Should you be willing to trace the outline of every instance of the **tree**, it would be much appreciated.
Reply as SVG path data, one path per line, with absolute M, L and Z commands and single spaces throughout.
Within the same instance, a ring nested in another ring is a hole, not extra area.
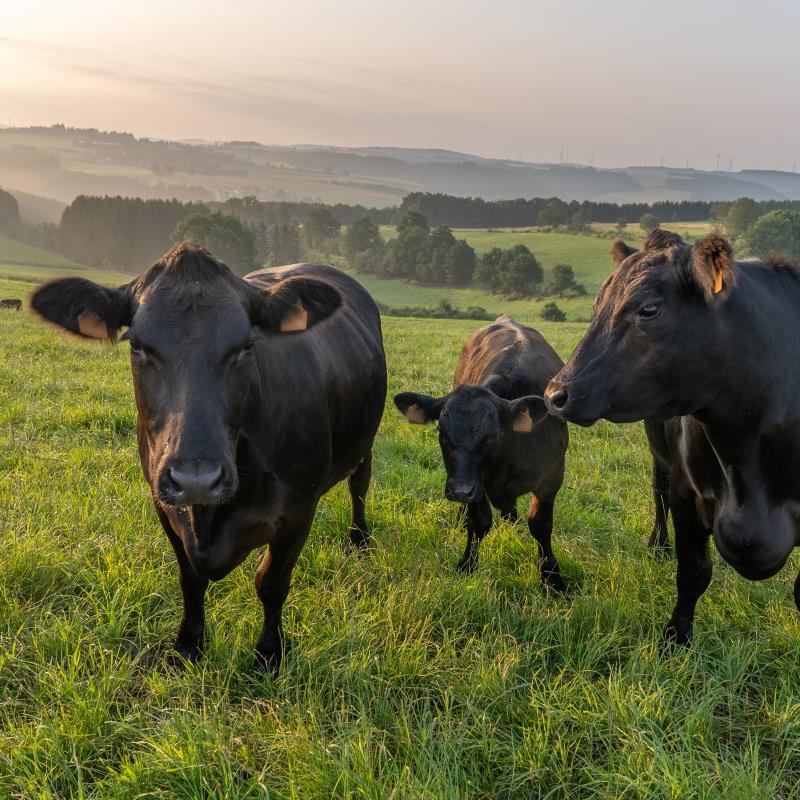
M 553 302 L 549 302 L 543 308 L 541 314 L 543 320 L 555 322 L 562 322 L 566 321 L 566 314 Z
M 207 248 L 213 255 L 239 274 L 244 274 L 256 267 L 256 243 L 254 233 L 237 218 L 217 212 L 201 212 L 187 216 L 177 224 L 172 236 L 173 242 L 177 243 L 189 239 Z
M 0 189 L 0 231 L 7 231 L 21 221 L 18 202 L 14 196 L 5 190 Z
M 295 263 L 301 260 L 303 253 L 299 228 L 296 223 L 271 225 L 267 230 L 268 256 L 268 265 L 273 266 Z
M 543 226 L 546 225 L 556 225 L 565 224 L 569 217 L 569 208 L 568 204 L 558 198 L 551 198 L 540 211 L 537 217 L 537 225 Z
M 586 290 L 583 285 L 576 282 L 573 269 L 570 265 L 558 263 L 552 269 L 552 278 L 547 290 L 549 294 L 555 294 L 561 297 L 565 294 L 570 293 L 574 295 L 586 295 Z
M 465 286 L 471 282 L 474 273 L 476 257 L 474 249 L 464 240 L 456 240 L 447 252 L 445 260 L 445 272 L 448 284 L 454 286 Z
M 323 248 L 327 240 L 339 237 L 341 225 L 328 207 L 318 206 L 311 209 L 303 224 L 303 234 L 307 245 L 312 248 L 317 249 Z
M 725 218 L 725 229 L 727 234 L 733 237 L 741 236 L 762 214 L 759 204 L 750 198 L 742 197 L 732 203 Z
M 750 227 L 745 236 L 745 246 L 750 254 L 761 257 L 766 257 L 771 252 L 783 253 L 794 259 L 800 259 L 800 211 L 776 210 L 762 216 Z
M 496 247 L 488 251 L 478 260 L 474 275 L 476 281 L 481 287 L 494 294 L 501 290 L 502 286 L 502 281 L 500 273 L 500 266 L 504 256 L 504 251 Z
M 570 229 L 575 233 L 580 233 L 587 227 L 587 222 L 584 213 L 580 210 L 571 215 L 569 222 Z
M 427 218 L 417 210 L 411 209 L 404 212 L 397 225 L 398 234 L 401 234 L 407 230 L 417 228 L 423 229 L 429 231 L 429 224 Z
M 382 248 L 384 243 L 378 226 L 368 217 L 361 217 L 348 226 L 343 237 L 342 246 L 343 252 L 346 258 L 351 259 L 358 253 Z
M 648 235 L 660 227 L 660 221 L 654 214 L 647 212 L 640 217 L 639 224 L 640 228 Z
M 519 244 L 507 251 L 501 263 L 500 270 L 502 289 L 509 296 L 527 297 L 532 296 L 543 279 L 543 270 L 533 254 L 526 246 Z
M 457 241 L 448 226 L 440 226 L 431 231 L 427 239 L 424 255 L 418 261 L 416 277 L 423 282 L 449 283 L 447 271 L 448 270 L 447 261 L 448 254 Z M 416 230 L 420 229 L 418 225 Z M 406 233 L 401 235 L 410 235 Z

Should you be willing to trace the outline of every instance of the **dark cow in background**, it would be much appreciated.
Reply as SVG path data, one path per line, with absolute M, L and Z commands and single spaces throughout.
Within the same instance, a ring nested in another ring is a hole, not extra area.
M 566 424 L 547 414 L 541 395 L 551 377 L 562 367 L 561 359 L 539 333 L 503 315 L 493 323 L 477 331 L 464 344 L 456 368 L 452 392 L 441 399 L 406 391 L 394 397 L 396 407 L 411 423 L 439 422 L 439 440 L 447 474 L 445 497 L 465 505 L 466 549 L 457 566 L 463 571 L 476 569 L 480 542 L 492 526 L 492 504 L 507 520 L 516 521 L 516 500 L 521 494 L 533 493 L 527 524 L 539 547 L 541 577 L 546 586 L 562 591 L 564 586 L 551 545 L 554 502 L 563 480 L 568 436 Z
M 757 581 L 777 574 L 800 541 L 800 300 L 800 270 L 783 259 L 734 261 L 729 243 L 714 235 L 689 247 L 679 240 L 633 252 L 621 247 L 616 250 L 619 266 L 599 294 L 592 323 L 563 370 L 551 381 L 545 396 L 551 412 L 586 426 L 601 418 L 623 423 L 643 419 L 664 420 L 665 463 L 670 467 L 669 509 L 673 516 L 677 560 L 677 603 L 666 629 L 667 640 L 688 644 L 692 635 L 695 606 L 711 580 L 710 535 L 724 559 L 746 578 Z M 793 591 L 800 610 L 800 576 Z
M 268 544 L 254 581 L 264 612 L 263 628 L 256 647 L 256 664 L 277 670 L 284 648 L 281 613 L 290 585 L 290 576 L 308 534 L 319 499 L 335 484 L 347 478 L 353 505 L 351 540 L 360 545 L 368 535 L 363 506 L 371 475 L 371 449 L 385 403 L 386 373 L 379 314 L 373 300 L 355 280 L 331 267 L 306 264 L 258 271 L 242 279 L 200 247 L 183 243 L 128 285 L 113 291 L 77 277 L 54 281 L 35 291 L 31 307 L 45 319 L 83 336 L 114 340 L 122 327 L 127 326 L 137 410 L 137 432 L 142 468 L 152 490 L 156 512 L 177 556 L 185 610 L 175 647 L 185 658 L 196 658 L 201 652 L 204 626 L 204 597 L 209 581 L 222 579 L 255 548 Z
M 0 309 L 21 310 L 22 306 L 22 301 L 18 299 L 15 299 L 6 299 L 0 300 Z

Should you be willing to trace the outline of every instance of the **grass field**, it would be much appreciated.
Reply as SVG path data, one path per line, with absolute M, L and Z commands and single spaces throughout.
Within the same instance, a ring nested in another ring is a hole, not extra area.
M 556 508 L 554 546 L 572 591 L 565 597 L 546 597 L 540 589 L 533 544 L 522 527 L 501 523 L 484 541 L 480 569 L 466 578 L 453 569 L 464 543 L 452 506 L 442 498 L 443 476 L 434 429 L 408 425 L 389 406 L 376 442 L 374 480 L 367 511 L 375 534 L 372 548 L 359 558 L 345 553 L 348 493 L 339 486 L 322 501 L 284 613 L 293 648 L 277 681 L 247 674 L 261 613 L 252 585 L 257 554 L 208 593 L 209 640 L 205 660 L 181 673 L 163 665 L 181 613 L 173 554 L 158 526 L 136 456 L 132 391 L 125 343 L 113 348 L 67 340 L 22 313 L 0 314 L 0 797 L 49 798 L 475 798 L 800 798 L 800 620 L 790 594 L 797 558 L 774 580 L 748 584 L 715 556 L 715 578 L 699 608 L 693 649 L 663 656 L 657 643 L 674 597 L 674 562 L 655 560 L 643 544 L 651 522 L 649 463 L 641 427 L 604 424 L 572 431 L 566 481 Z M 460 343 L 477 326 L 470 322 L 385 319 L 391 394 L 401 389 L 446 392 Z M 563 356 L 574 346 L 584 326 L 536 324 Z M 30 284 L 5 280 L 2 291 L 26 292 Z

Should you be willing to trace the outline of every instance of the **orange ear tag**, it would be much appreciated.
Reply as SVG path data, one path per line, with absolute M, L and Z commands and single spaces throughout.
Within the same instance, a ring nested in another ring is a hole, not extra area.
M 714 294 L 721 292 L 723 285 L 722 271 L 717 271 L 715 279 L 714 290 L 713 288 Z

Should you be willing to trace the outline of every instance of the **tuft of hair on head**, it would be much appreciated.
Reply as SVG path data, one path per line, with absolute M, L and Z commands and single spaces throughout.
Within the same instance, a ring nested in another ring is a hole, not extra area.
M 657 251 L 666 250 L 675 247 L 684 246 L 685 243 L 681 236 L 669 230 L 657 229 L 647 235 L 644 244 L 644 251 Z
M 615 265 L 618 266 L 626 259 L 638 251 L 636 249 L 629 246 L 621 239 L 617 239 L 612 244 L 610 250 L 610 255 Z
M 693 244 L 692 250 L 692 268 L 695 281 L 709 300 L 722 291 L 723 286 L 732 284 L 736 278 L 733 269 L 733 250 L 729 242 L 717 234 L 713 234 Z
M 230 271 L 227 265 L 217 259 L 203 246 L 191 240 L 184 240 L 169 251 L 160 259 L 157 265 L 162 267 L 165 272 L 176 273 L 190 280 L 205 280 L 223 275 Z

